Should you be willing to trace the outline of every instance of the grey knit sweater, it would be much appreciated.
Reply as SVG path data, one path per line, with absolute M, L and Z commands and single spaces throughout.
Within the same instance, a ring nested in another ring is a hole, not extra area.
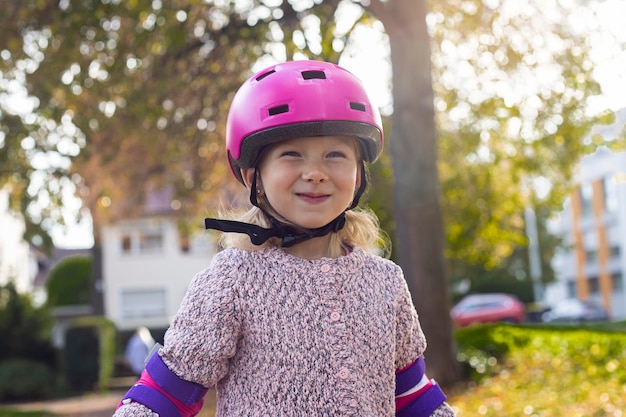
M 349 255 L 333 259 L 306 260 L 292 256 L 276 247 L 255 251 L 227 249 L 217 254 L 209 267 L 195 276 L 178 312 L 165 336 L 165 345 L 159 353 L 168 367 L 180 377 L 207 387 L 217 386 L 217 417 L 254 416 L 394 416 L 395 371 L 415 361 L 427 346 L 401 270 L 396 264 L 356 248 Z M 114 417 L 146 417 L 154 415 L 146 408 L 135 403 L 120 407 Z M 432 416 L 455 416 L 450 407 L 444 403 Z

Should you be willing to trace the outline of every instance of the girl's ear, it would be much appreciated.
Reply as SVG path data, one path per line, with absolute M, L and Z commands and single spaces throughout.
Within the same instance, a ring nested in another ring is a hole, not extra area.
M 357 172 L 356 179 L 355 190 L 358 190 L 361 186 L 362 181 L 363 177 L 363 172 L 361 172 L 365 169 L 364 164 L 362 161 L 361 162 L 357 164 Z
M 241 169 L 242 178 L 245 184 L 246 188 L 251 189 L 254 178 L 256 174 L 256 169 L 254 168 L 250 168 L 246 169 Z

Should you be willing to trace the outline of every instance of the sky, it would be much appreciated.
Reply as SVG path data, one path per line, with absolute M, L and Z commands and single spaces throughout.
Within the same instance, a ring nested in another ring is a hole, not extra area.
M 597 47 L 592 51 L 596 62 L 595 75 L 602 87 L 603 92 L 602 105 L 606 105 L 611 110 L 616 111 L 626 107 L 626 63 L 626 26 L 624 23 L 626 16 L 626 1 L 622 0 L 602 0 L 594 2 L 598 15 L 604 23 L 605 27 L 611 31 L 622 43 L 620 54 L 617 57 L 611 54 L 612 50 L 606 46 L 609 42 L 604 43 L 605 39 L 597 39 Z
M 371 28 L 361 28 L 356 35 L 360 40 L 347 48 L 349 53 L 343 58 L 340 64 L 356 74 L 364 83 L 375 104 L 379 105 L 383 114 L 390 114 L 392 99 L 389 86 L 390 68 L 388 61 L 388 52 L 382 26 L 375 26 Z M 612 50 L 606 46 L 613 42 L 590 33 L 597 38 L 593 41 L 597 46 L 591 51 L 595 64 L 595 76 L 602 86 L 603 96 L 590 104 L 598 109 L 609 109 L 615 111 L 626 107 L 626 51 L 624 47 L 616 53 L 615 45 Z M 64 228 L 56 228 L 51 232 L 55 243 L 58 247 L 71 248 L 85 248 L 94 245 L 89 214 L 84 212 L 85 219 L 77 225 L 68 215 L 68 226 Z M 626 0 L 598 0 L 590 1 L 607 28 L 626 45 L 626 26 L 623 22 L 626 15 Z M 69 205 L 74 211 L 78 210 L 76 202 L 69 201 Z

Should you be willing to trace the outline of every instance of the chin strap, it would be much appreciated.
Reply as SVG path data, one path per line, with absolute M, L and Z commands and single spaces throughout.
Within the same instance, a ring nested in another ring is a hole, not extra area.
M 205 218 L 205 228 L 227 232 L 243 233 L 247 234 L 254 245 L 260 245 L 264 243 L 269 239 L 273 237 L 282 238 L 282 247 L 290 247 L 301 242 L 317 237 L 324 236 L 332 232 L 336 232 L 342 229 L 345 224 L 345 211 L 336 218 L 326 225 L 319 228 L 311 229 L 299 229 L 280 223 L 272 217 L 270 217 L 272 227 L 266 228 L 253 224 L 236 221 L 210 218 Z

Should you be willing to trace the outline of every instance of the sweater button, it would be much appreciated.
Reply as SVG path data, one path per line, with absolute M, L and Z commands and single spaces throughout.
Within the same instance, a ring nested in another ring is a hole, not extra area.
M 329 272 L 331 268 L 329 265 L 325 264 L 321 266 L 321 271 L 325 273 Z
M 338 321 L 341 317 L 341 314 L 339 312 L 335 311 L 333 311 L 332 313 L 331 311 L 330 318 L 332 322 L 334 322 Z
M 349 377 L 350 374 L 347 368 L 342 368 L 338 373 L 339 378 L 344 379 L 344 380 Z

